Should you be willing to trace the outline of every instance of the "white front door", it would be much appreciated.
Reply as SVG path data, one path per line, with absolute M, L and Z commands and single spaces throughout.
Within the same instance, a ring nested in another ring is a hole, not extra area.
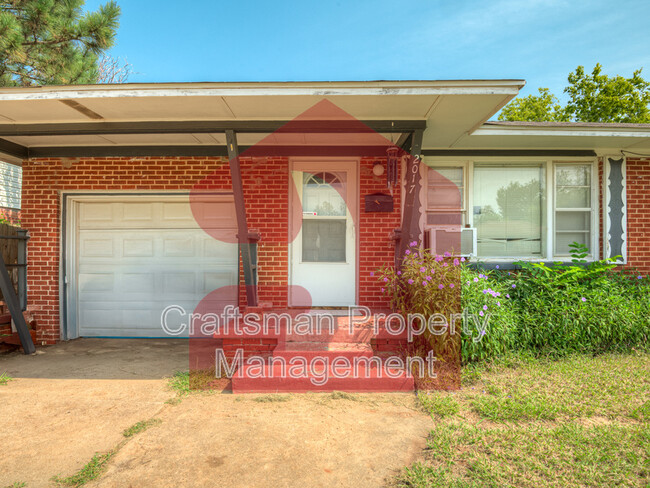
M 307 290 L 311 296 L 311 306 L 352 306 L 356 304 L 356 229 L 354 220 L 357 212 L 357 165 L 355 161 L 335 162 L 293 162 L 292 175 L 297 191 L 297 197 L 292 202 L 294 214 L 302 211 L 302 217 L 292 219 L 292 225 L 299 226 L 295 240 L 290 244 L 291 258 L 290 284 L 299 286 Z M 290 287 L 289 306 L 306 306 L 304 294 Z

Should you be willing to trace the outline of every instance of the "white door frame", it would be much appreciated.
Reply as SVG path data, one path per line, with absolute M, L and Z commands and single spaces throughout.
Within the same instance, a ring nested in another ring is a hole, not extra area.
M 353 167 L 356 182 L 353 189 L 355 206 L 349 210 L 355 226 L 355 282 L 354 286 L 355 290 L 354 304 L 359 305 L 359 290 L 360 242 L 359 238 L 360 232 L 360 158 L 354 157 L 347 158 L 327 157 L 301 157 L 299 158 L 290 158 L 288 171 L 289 185 L 289 213 L 287 217 L 289 219 L 288 234 L 288 285 L 291 286 L 293 254 L 292 238 L 297 239 L 299 229 L 294 229 L 293 214 L 294 205 L 300 204 L 302 209 L 302 202 L 296 202 L 297 194 L 292 190 L 293 180 L 293 173 L 295 166 L 304 163 L 310 164 L 321 163 L 320 167 L 322 171 L 328 171 L 332 165 L 346 164 Z M 288 307 L 296 306 L 291 303 L 291 293 L 288 293 Z M 332 168 L 333 172 L 337 169 Z

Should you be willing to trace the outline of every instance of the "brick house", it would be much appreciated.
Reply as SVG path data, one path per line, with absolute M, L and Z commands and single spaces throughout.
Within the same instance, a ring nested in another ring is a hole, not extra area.
M 38 323 L 38 345 L 79 337 L 161 337 L 160 312 L 173 302 L 191 310 L 210 290 L 230 286 L 235 291 L 224 299 L 241 305 L 267 303 L 277 308 L 304 306 L 342 308 L 358 305 L 384 310 L 388 305 L 371 273 L 382 265 L 390 265 L 406 243 L 414 239 L 439 252 L 448 236 L 457 236 L 463 254 L 488 266 L 511 266 L 515 260 L 567 260 L 570 242 L 579 241 L 590 249 L 590 259 L 621 255 L 621 264 L 650 273 L 650 126 L 635 124 L 530 123 L 488 122 L 525 84 L 520 80 L 378 82 L 142 84 L 13 88 L 0 88 L 0 158 L 23 167 L 22 222 L 31 234 L 28 251 L 28 304 Z

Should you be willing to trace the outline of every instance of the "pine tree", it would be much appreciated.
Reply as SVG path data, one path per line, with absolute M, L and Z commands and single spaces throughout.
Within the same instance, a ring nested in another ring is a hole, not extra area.
M 0 86 L 21 86 L 55 84 L 72 84 L 95 83 L 98 77 L 98 57 L 113 45 L 120 12 L 119 6 L 111 0 L 94 12 L 83 13 L 84 0 L 0 0 Z

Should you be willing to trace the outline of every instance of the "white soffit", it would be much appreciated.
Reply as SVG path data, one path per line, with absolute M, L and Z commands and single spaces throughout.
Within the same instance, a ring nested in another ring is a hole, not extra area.
M 203 83 L 20 87 L 0 89 L 0 123 L 27 124 L 31 123 L 102 122 L 270 120 L 291 120 L 323 99 L 327 99 L 359 120 L 426 120 L 429 128 L 425 131 L 423 147 L 449 147 L 461 137 L 477 128 L 504 104 L 515 96 L 524 84 L 522 80 L 463 80 L 457 81 L 387 81 L 365 82 L 267 83 Z M 159 136 L 144 134 L 140 135 L 73 136 L 27 136 L 2 138 L 29 147 L 89 145 L 132 145 L 179 144 L 223 144 L 223 134 L 203 135 L 184 134 Z M 305 137 L 305 144 L 318 143 L 319 137 Z M 89 111 L 90 116 L 72 108 L 71 104 Z M 243 139 L 253 140 L 258 137 L 242 135 Z
M 453 149 L 578 149 L 601 151 L 607 149 L 623 150 L 646 152 L 650 151 L 650 124 L 566 124 L 528 123 L 520 125 L 513 123 L 504 124 L 497 122 L 489 122 L 476 130 L 470 135 L 464 136 L 454 145 Z

